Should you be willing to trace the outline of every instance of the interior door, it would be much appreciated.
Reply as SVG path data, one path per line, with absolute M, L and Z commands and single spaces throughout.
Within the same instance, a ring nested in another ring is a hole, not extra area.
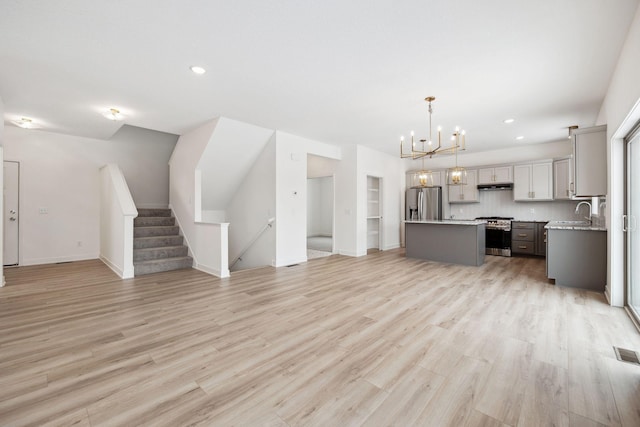
M 638 219 L 640 216 L 640 131 L 636 131 L 626 143 L 626 209 L 624 221 L 624 225 L 626 233 L 626 249 L 625 254 L 627 298 L 627 305 L 634 316 L 640 322 L 640 235 L 638 223 Z
M 3 266 L 18 265 L 19 241 L 19 162 L 4 161 L 4 169 L 3 173 L 4 185 L 4 201 L 3 230 L 4 234 L 3 249 Z

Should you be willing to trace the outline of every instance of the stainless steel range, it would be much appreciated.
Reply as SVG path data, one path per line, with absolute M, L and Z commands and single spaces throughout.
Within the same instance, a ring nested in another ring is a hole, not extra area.
M 486 234 L 485 253 L 488 255 L 494 255 L 510 257 L 511 255 L 511 225 L 512 217 L 478 217 L 477 220 L 483 220 L 487 221 L 485 228 L 486 230 Z

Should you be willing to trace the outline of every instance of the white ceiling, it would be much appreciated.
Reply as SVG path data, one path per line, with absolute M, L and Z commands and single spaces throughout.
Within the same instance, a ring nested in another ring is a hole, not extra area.
M 499 0 L 409 0 L 405 1 L 357 0 L 246 0 L 238 1 L 172 0 L 103 1 L 69 0 L 0 0 L 0 95 L 5 105 L 5 122 L 23 116 L 31 117 L 49 131 L 107 139 L 123 123 L 106 120 L 98 113 L 111 107 L 121 108 L 127 124 L 181 135 L 217 115 L 338 145 L 355 143 L 397 154 L 399 136 L 415 129 L 419 137 L 427 135 L 425 96 L 436 96 L 433 119 L 447 130 L 459 125 L 466 129 L 468 150 L 475 151 L 557 140 L 567 135 L 567 125 L 593 126 L 639 0 L 549 0 L 527 1 Z M 208 73 L 197 77 L 188 68 L 195 64 L 205 67 Z M 505 118 L 516 118 L 512 125 L 503 124 Z M 517 135 L 525 135 L 524 141 L 514 141 Z

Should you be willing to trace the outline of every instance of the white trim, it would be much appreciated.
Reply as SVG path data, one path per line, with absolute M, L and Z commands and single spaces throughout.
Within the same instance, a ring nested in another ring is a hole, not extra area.
M 389 245 L 385 246 L 383 250 L 390 250 L 400 248 L 400 244 L 399 243 L 397 244 Z
M 106 258 L 101 255 L 99 259 L 115 273 L 121 278 L 125 278 L 123 276 L 123 272 L 122 270 L 118 268 L 118 266 Z
M 230 277 L 230 273 L 228 269 L 224 271 L 222 271 L 218 269 L 209 267 L 205 265 L 199 264 L 194 263 L 193 268 L 202 272 L 213 275 L 219 278 L 226 278 Z
M 366 251 L 362 252 L 355 252 L 343 250 L 339 250 L 337 253 L 341 255 L 343 255 L 353 257 L 358 257 L 367 255 L 367 253 Z
M 47 264 L 52 264 L 66 262 L 70 262 L 91 260 L 100 259 L 100 257 L 98 253 L 94 254 L 82 255 L 70 256 L 58 257 L 42 258 L 28 259 L 23 261 L 20 266 L 38 265 Z
M 184 243 L 187 246 L 188 250 L 188 255 L 192 257 L 193 261 L 193 265 L 199 265 L 199 264 L 195 255 L 192 250 L 187 237 L 183 232 L 183 228 L 180 223 L 178 216 L 175 213 L 170 204 L 169 206 L 170 211 L 171 209 L 171 215 L 174 217 L 177 224 L 179 228 L 179 235 L 183 237 Z
M 293 258 L 286 260 L 281 260 L 273 266 L 276 267 L 282 267 L 291 266 L 289 265 L 304 263 L 308 261 L 308 260 L 305 254 L 305 256 L 301 258 Z

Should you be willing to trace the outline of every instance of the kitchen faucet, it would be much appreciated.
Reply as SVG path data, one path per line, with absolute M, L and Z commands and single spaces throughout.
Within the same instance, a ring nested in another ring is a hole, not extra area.
M 579 213 L 579 209 L 581 205 L 586 204 L 589 208 L 588 213 L 589 211 L 589 216 L 585 216 L 584 218 L 589 220 L 589 222 L 590 224 L 592 220 L 591 213 L 591 203 L 587 201 L 582 201 L 578 203 L 575 210 L 575 214 L 577 214 Z

